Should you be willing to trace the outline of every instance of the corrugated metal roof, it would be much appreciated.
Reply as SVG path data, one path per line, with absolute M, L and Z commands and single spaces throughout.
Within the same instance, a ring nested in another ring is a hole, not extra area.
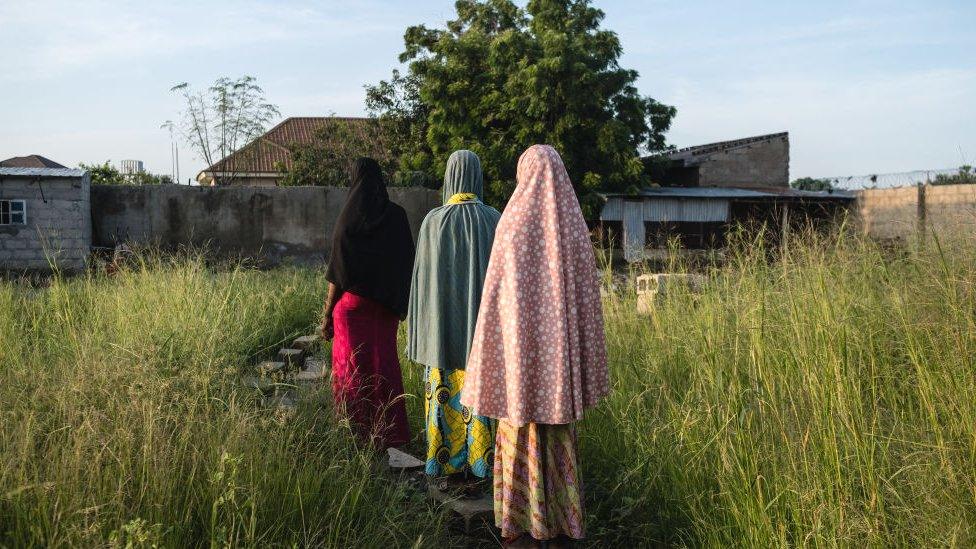
M 39 177 L 62 178 L 74 178 L 84 176 L 86 172 L 80 169 L 60 168 L 42 168 L 30 167 L 26 168 L 18 167 L 0 167 L 0 177 Z
M 641 190 L 637 195 L 615 194 L 609 194 L 603 195 L 605 199 L 614 198 L 627 198 L 631 199 L 652 198 L 695 199 L 773 199 L 777 197 L 852 200 L 854 197 L 853 193 L 842 191 L 806 191 L 789 188 L 780 188 L 766 187 L 759 189 L 749 189 L 729 187 L 649 187 Z

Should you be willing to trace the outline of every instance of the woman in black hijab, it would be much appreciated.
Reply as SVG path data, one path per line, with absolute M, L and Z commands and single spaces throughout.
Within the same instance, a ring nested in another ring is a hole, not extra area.
M 322 327 L 323 337 L 333 340 L 333 394 L 337 407 L 348 415 L 361 436 L 374 439 L 382 446 L 398 446 L 408 442 L 409 436 L 396 338 L 398 322 L 406 317 L 414 255 L 414 245 L 405 210 L 390 201 L 379 164 L 371 158 L 360 158 L 352 166 L 349 196 L 335 226 L 331 256 L 326 276 L 329 286 Z

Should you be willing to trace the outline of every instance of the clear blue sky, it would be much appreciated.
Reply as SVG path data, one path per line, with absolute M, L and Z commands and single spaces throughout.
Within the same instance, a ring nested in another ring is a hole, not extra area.
M 606 13 L 605 26 L 619 33 L 624 49 L 621 65 L 640 71 L 639 90 L 679 109 L 668 141 L 681 146 L 784 130 L 791 131 L 792 153 L 791 176 L 831 176 L 952 167 L 976 161 L 976 1 L 933 2 L 819 1 L 690 2 L 646 0 L 595 1 Z M 181 104 L 167 89 L 183 80 L 202 87 L 218 76 L 254 75 L 285 116 L 363 113 L 363 86 L 388 76 L 402 47 L 402 31 L 412 23 L 440 24 L 453 16 L 453 1 L 190 2 L 0 1 L 0 157 L 38 153 L 68 165 L 126 158 L 142 159 L 152 172 L 169 173 L 169 138 L 159 124 L 177 115 Z M 183 181 L 202 166 L 184 145 L 181 151 Z

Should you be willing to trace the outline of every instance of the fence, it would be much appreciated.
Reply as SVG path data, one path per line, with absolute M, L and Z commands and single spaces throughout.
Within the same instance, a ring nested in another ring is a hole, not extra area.
M 166 248 L 188 245 L 206 246 L 217 255 L 257 257 L 272 265 L 287 259 L 305 263 L 325 261 L 329 254 L 334 223 L 345 202 L 347 189 L 335 187 L 191 187 L 176 185 L 107 185 L 91 187 L 91 209 L 94 246 L 109 247 L 122 242 L 156 244 Z M 420 188 L 389 188 L 391 200 L 404 207 L 415 237 L 426 212 L 442 203 L 438 192 Z
M 857 208 L 863 230 L 871 237 L 887 240 L 903 240 L 924 233 L 946 234 L 962 231 L 976 231 L 976 185 L 970 184 L 946 185 L 919 185 L 912 187 L 905 187 L 886 189 L 870 189 L 857 191 Z

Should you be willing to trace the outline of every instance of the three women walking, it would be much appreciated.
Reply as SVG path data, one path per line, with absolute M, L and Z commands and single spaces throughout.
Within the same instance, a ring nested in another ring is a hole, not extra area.
M 493 476 L 495 521 L 507 543 L 584 538 L 584 515 L 575 423 L 609 391 L 599 280 L 594 251 L 573 187 L 559 155 L 551 146 L 534 145 L 523 153 L 517 164 L 517 186 L 502 215 L 481 202 L 483 181 L 479 158 L 471 151 L 456 151 L 448 161 L 444 185 L 444 205 L 430 212 L 419 230 L 417 265 L 404 210 L 390 203 L 377 162 L 362 158 L 354 167 L 349 199 L 336 228 L 323 330 L 328 337 L 333 329 L 333 388 L 336 404 L 345 409 L 361 434 L 370 434 L 384 446 L 402 445 L 409 440 L 396 347 L 396 322 L 408 315 L 408 357 L 425 366 L 424 387 L 427 474 L 435 477 L 469 472 L 478 477 Z

